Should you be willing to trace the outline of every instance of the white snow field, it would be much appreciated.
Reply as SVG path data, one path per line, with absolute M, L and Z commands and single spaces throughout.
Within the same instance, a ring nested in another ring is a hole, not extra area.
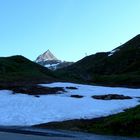
M 69 83 L 65 83 L 57 82 L 58 83 L 46 84 L 40 84 L 41 86 L 48 87 L 46 86 L 53 87 L 64 87 L 67 92 L 61 94 L 53 95 L 40 95 L 40 97 L 36 97 L 31 95 L 21 94 L 20 93 L 16 94 L 12 94 L 12 91 L 6 90 L 0 90 L 0 125 L 11 126 L 28 126 L 37 124 L 50 122 L 57 121 L 69 120 L 74 119 L 87 118 L 87 119 L 91 118 L 95 118 L 112 114 L 118 113 L 123 111 L 124 109 L 133 107 L 139 104 L 140 104 L 139 99 L 134 97 L 140 97 L 140 89 L 120 88 L 105 87 L 97 86 L 84 85 L 80 84 Z M 97 100 L 90 97 L 93 95 L 103 95 L 106 94 L 119 94 L 128 95 L 132 97 L 133 97 L 133 99 L 121 100 Z M 79 99 L 70 97 L 70 95 L 76 95 L 83 95 L 84 97 Z M 75 90 L 66 89 L 67 86 L 71 86 L 76 87 L 79 89 Z

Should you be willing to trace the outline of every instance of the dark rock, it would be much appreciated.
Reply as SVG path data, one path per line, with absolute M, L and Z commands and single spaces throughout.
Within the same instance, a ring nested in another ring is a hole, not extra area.
M 35 95 L 35 97 L 39 98 L 40 96 L 39 95 Z
M 121 95 L 115 94 L 109 94 L 105 95 L 96 95 L 92 96 L 92 98 L 102 100 L 121 100 L 128 99 L 132 99 L 132 97 L 128 96 Z
M 13 94 L 20 93 L 31 95 L 41 95 L 56 94 L 62 94 L 60 93 L 65 92 L 64 88 L 62 87 L 44 87 L 37 85 L 27 85 L 29 86 L 23 85 L 19 86 L 15 85 L 11 85 L 11 86 L 4 88 L 1 89 L 5 89 L 12 90 L 13 92 Z
M 83 98 L 83 96 L 79 95 L 72 95 L 69 97 L 78 98 Z
M 79 88 L 75 87 L 66 87 L 66 89 L 70 89 L 75 90 Z

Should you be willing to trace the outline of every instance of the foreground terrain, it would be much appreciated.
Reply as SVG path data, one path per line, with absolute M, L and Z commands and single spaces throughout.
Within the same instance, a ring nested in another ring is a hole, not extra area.
M 40 130 L 36 129 L 30 128 L 29 129 L 25 128 L 21 128 L 17 129 L 0 129 L 0 139 L 5 140 L 9 140 L 9 136 L 11 140 L 43 140 L 94 140 L 92 139 L 101 140 L 121 140 L 140 140 L 137 138 L 124 137 L 116 136 L 110 136 L 98 135 L 85 133 L 69 131 L 52 130 L 46 129 L 48 130 L 38 129 Z
M 100 119 L 96 122 L 97 121 L 88 119 L 94 119 L 111 115 L 122 112 L 126 109 L 134 107 L 140 104 L 139 100 L 140 96 L 140 89 L 122 88 L 116 87 L 107 87 L 86 85 L 70 83 L 56 82 L 57 83 L 44 84 L 37 85 L 46 88 L 58 88 L 63 89 L 62 91 L 54 92 L 54 94 L 43 94 L 31 93 L 33 94 L 15 92 L 11 90 L 0 90 L 0 114 L 2 114 L 0 117 L 0 125 L 9 126 L 30 126 L 35 125 L 38 127 L 50 127 L 66 129 L 68 128 L 72 130 L 83 130 L 88 132 L 92 132 L 114 134 L 120 134 L 138 136 L 139 126 L 140 123 L 135 122 L 139 122 L 140 116 L 139 106 L 133 110 L 121 115 L 115 116 L 110 117 L 112 118 L 106 118 Z M 136 126 L 136 129 L 132 128 L 132 132 L 137 132 L 133 134 L 131 133 L 125 133 L 123 130 L 129 129 L 128 132 L 131 130 L 131 126 Z M 56 123 L 47 124 L 44 123 L 66 121 L 66 120 L 73 120 L 75 121 L 71 121 L 54 124 Z M 101 96 L 101 99 L 96 99 L 92 97 L 96 95 Z M 108 98 L 102 99 L 102 95 Z M 44 125 L 38 125 L 42 123 Z M 105 127 L 107 129 L 101 129 Z M 112 127 L 115 129 L 113 131 Z M 77 120 L 74 119 L 81 119 Z M 112 130 L 113 132 L 109 131 Z
M 109 116 L 107 117 L 103 117 L 95 119 L 82 119 L 72 120 L 60 122 L 55 122 L 44 124 L 37 125 L 36 127 L 45 128 L 69 130 L 76 131 L 80 131 L 93 133 L 100 134 L 116 135 L 131 136 L 140 137 L 140 106 L 137 106 L 137 107 L 129 109 L 124 112 L 114 115 Z

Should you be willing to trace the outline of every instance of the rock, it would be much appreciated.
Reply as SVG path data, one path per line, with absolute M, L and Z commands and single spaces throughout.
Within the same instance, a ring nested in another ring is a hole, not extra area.
M 83 96 L 79 95 L 72 95 L 69 97 L 78 98 L 83 98 Z
M 132 99 L 132 97 L 128 96 L 121 95 L 115 94 L 109 94 L 105 95 L 96 95 L 92 96 L 92 98 L 102 100 L 121 100 L 128 99 Z
M 75 87 L 66 87 L 66 89 L 70 89 L 75 90 L 79 88 Z
M 35 95 L 35 97 L 39 98 L 40 96 L 39 95 Z
M 18 93 L 32 95 L 38 95 L 36 96 L 41 95 L 56 94 L 63 94 L 61 93 L 66 92 L 63 87 L 42 87 L 38 85 L 32 85 L 26 86 L 27 85 L 23 86 L 12 86 L 7 89 L 14 91 L 13 92 L 13 94 Z

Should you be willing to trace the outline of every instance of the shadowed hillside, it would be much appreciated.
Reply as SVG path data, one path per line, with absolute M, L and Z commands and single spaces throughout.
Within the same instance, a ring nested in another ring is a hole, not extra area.
M 47 81 L 56 79 L 56 78 L 55 74 L 46 68 L 43 67 L 33 62 L 22 56 L 20 56 L 16 55 L 18 56 L 4 57 L 0 57 L 0 81 L 6 82 L 15 81 L 13 82 L 18 81 L 20 82 L 25 81 L 41 80 L 45 80 Z
M 88 82 L 93 83 L 103 84 L 110 85 L 125 85 L 136 86 L 140 86 L 140 35 L 137 35 L 137 36 L 133 38 L 124 44 L 116 48 L 110 52 L 103 52 L 88 56 L 68 67 L 60 70 L 58 72 L 60 75 L 72 80 Z

